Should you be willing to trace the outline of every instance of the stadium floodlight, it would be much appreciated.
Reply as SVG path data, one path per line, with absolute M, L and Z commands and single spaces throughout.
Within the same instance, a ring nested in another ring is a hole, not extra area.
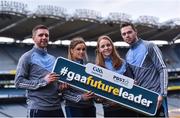
M 136 22 L 137 23 L 144 24 L 152 27 L 153 26 L 159 26 L 160 25 L 159 20 L 157 17 L 151 16 L 139 16 L 139 17 Z
M 15 13 L 16 15 L 21 14 L 26 15 L 28 11 L 27 8 L 27 4 L 22 3 L 13 1 L 9 1 L 3 0 L 0 2 L 0 11 L 3 12 L 11 14 Z
M 129 47 L 129 44 L 125 42 L 121 41 L 116 41 L 118 42 L 114 42 L 114 46 L 119 47 Z
M 0 37 L 0 43 L 14 43 L 15 41 L 15 39 L 6 37 Z
M 55 18 L 58 17 L 66 18 L 66 16 L 68 16 L 66 12 L 66 9 L 61 7 L 54 6 L 50 5 L 38 5 L 37 10 L 36 9 L 35 14 L 42 16 L 47 16 Z
M 132 20 L 130 15 L 123 13 L 115 12 L 111 12 L 113 13 L 109 13 L 108 20 L 109 21 L 115 23 L 127 22 L 131 22 Z
M 83 20 L 92 22 L 96 21 L 100 21 L 102 18 L 101 13 L 97 11 L 93 10 L 85 9 L 76 9 L 74 15 L 73 13 L 73 18 Z

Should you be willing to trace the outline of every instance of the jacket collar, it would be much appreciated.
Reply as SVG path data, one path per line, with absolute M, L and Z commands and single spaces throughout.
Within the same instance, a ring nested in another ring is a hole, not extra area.
M 36 52 L 42 55 L 46 55 L 47 53 L 47 49 L 38 48 L 35 44 L 33 47 L 33 48 Z

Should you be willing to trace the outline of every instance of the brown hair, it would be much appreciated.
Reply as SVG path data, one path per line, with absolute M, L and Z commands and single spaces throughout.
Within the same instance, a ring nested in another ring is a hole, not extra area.
M 113 66 L 116 70 L 117 69 L 122 65 L 122 59 L 121 59 L 119 54 L 118 54 L 116 49 L 110 37 L 105 35 L 103 35 L 99 37 L 97 42 L 96 53 L 96 64 L 100 66 L 105 67 L 104 57 L 103 57 L 102 53 L 99 52 L 99 44 L 102 39 L 106 39 L 106 40 L 110 41 L 110 42 L 112 46 L 112 53 L 111 55 Z
M 85 45 L 86 51 L 87 49 L 84 39 L 81 37 L 75 37 L 74 39 L 73 37 L 68 48 L 68 59 L 73 60 L 72 56 L 71 49 L 73 49 L 77 46 L 76 45 L 83 43 Z M 85 50 L 85 57 L 84 61 L 87 61 L 88 59 L 87 53 Z
M 38 25 L 34 27 L 32 31 L 32 36 L 34 36 L 37 30 L 40 29 L 45 29 L 49 30 L 48 27 L 47 27 L 44 25 Z
M 122 29 L 122 28 L 127 26 L 131 26 L 134 31 L 137 32 L 137 30 L 134 24 L 127 22 L 125 22 L 120 25 L 120 29 Z

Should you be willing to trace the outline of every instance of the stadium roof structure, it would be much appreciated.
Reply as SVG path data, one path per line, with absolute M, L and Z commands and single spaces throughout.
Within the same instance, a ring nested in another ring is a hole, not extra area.
M 105 34 L 110 36 L 114 41 L 122 41 L 119 29 L 119 25 L 124 22 L 130 22 L 135 23 L 139 32 L 139 36 L 147 40 L 164 40 L 170 43 L 180 38 L 180 19 L 174 19 L 161 23 L 158 22 L 158 18 L 151 16 L 141 16 L 136 20 L 132 20 L 128 14 L 122 13 L 110 13 L 107 18 L 103 18 L 100 13 L 93 10 L 83 9 L 76 9 L 74 14 L 67 14 L 67 9 L 55 6 L 45 5 L 38 5 L 37 9 L 33 11 L 28 10 L 28 5 L 23 3 L 18 2 L 6 1 L 0 1 L 0 37 L 8 37 L 13 38 L 21 41 L 27 38 L 31 38 L 31 32 L 33 27 L 39 24 L 43 24 L 49 27 L 50 31 L 50 40 L 53 42 L 59 40 L 68 40 L 76 36 L 80 36 L 84 37 L 86 41 L 96 41 L 98 36 Z

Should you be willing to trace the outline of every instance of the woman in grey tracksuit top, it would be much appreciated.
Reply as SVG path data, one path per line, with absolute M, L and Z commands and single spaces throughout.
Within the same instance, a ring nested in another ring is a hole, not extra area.
M 85 92 L 77 89 L 73 87 L 69 86 L 69 87 L 65 92 L 64 90 L 63 94 L 65 101 L 65 106 L 66 116 L 69 117 L 95 117 L 96 115 L 96 111 L 93 100 L 92 100 L 94 96 L 93 93 L 89 92 Z M 79 37 L 77 37 L 72 39 L 70 45 L 69 44 L 68 55 L 68 59 L 69 59 L 81 64 L 84 64 L 84 61 L 87 56 L 86 51 L 86 46 L 84 41 L 83 38 Z

